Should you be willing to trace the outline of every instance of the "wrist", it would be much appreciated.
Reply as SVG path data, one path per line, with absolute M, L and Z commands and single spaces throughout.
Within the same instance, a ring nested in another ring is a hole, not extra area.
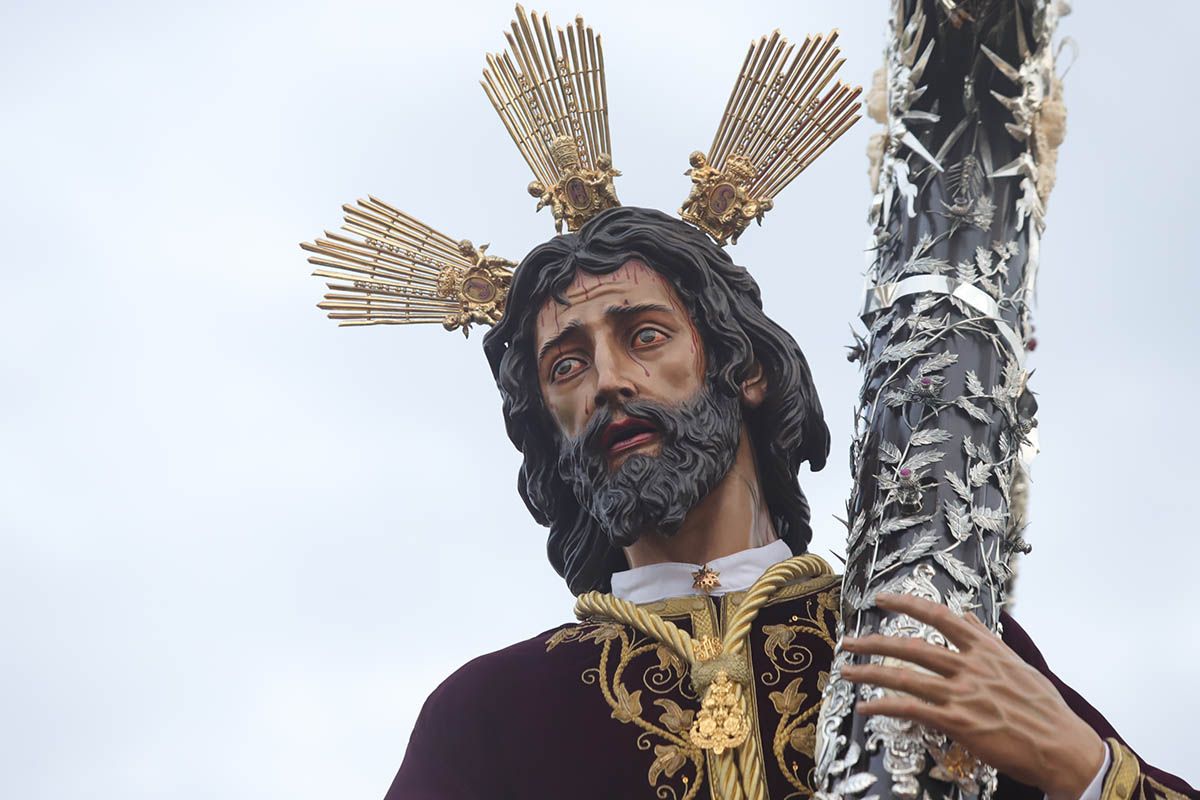
M 1104 764 L 1107 748 L 1104 742 L 1090 727 L 1085 725 L 1079 735 L 1062 737 L 1050 748 L 1049 767 L 1049 778 L 1041 788 L 1045 793 L 1048 800 L 1079 800 Z

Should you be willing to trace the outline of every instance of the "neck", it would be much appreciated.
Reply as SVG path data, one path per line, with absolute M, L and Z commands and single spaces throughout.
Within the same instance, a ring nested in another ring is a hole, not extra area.
M 735 461 L 724 478 L 687 515 L 678 531 L 669 537 L 657 532 L 648 533 L 623 550 L 631 568 L 655 563 L 678 562 L 701 564 L 750 548 L 766 545 L 778 538 L 760 484 L 756 462 L 746 426 L 742 424 Z

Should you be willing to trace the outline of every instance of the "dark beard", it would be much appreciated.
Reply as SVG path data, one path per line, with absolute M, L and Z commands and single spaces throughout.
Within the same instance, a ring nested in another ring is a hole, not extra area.
M 581 436 L 563 443 L 558 462 L 558 473 L 616 548 L 628 546 L 649 530 L 668 536 L 676 533 L 688 512 L 727 474 L 734 461 L 740 437 L 741 410 L 738 398 L 714 392 L 707 383 L 692 401 L 675 407 L 635 399 L 618 407 L 626 415 L 653 423 L 660 435 L 660 453 L 656 456 L 633 454 L 610 474 L 607 454 L 599 444 L 604 428 L 613 420 L 614 410 L 610 405 L 596 410 Z

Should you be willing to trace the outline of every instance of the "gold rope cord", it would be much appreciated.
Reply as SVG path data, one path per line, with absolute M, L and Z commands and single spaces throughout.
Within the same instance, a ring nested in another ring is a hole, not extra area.
M 752 586 L 742 604 L 737 610 L 723 640 L 726 652 L 740 654 L 747 646 L 752 624 L 760 609 L 770 601 L 781 587 L 798 580 L 830 574 L 830 566 L 817 556 L 807 554 L 782 561 L 768 569 Z M 739 749 L 743 787 L 749 800 L 766 800 L 765 767 L 759 738 L 752 734 Z
M 666 645 L 688 665 L 689 672 L 694 674 L 699 662 L 696 658 L 696 639 L 673 623 L 628 601 L 606 594 L 594 591 L 578 596 L 574 611 L 580 619 L 603 617 L 626 624 Z M 769 568 L 749 589 L 722 639 L 722 653 L 740 655 L 746 648 L 752 624 L 758 613 L 783 586 L 798 580 L 832 574 L 829 566 L 817 556 L 808 554 L 788 559 Z M 722 800 L 766 800 L 765 766 L 758 737 L 752 733 L 740 747 L 713 754 L 714 766 L 712 772 Z M 743 693 L 750 689 L 737 682 L 735 690 L 741 709 L 750 706 Z
M 659 616 L 645 610 L 633 603 L 611 595 L 594 591 L 583 594 L 577 598 L 574 612 L 580 619 L 601 616 L 624 623 L 670 647 L 685 663 L 690 664 L 694 661 L 694 641 L 690 634 Z

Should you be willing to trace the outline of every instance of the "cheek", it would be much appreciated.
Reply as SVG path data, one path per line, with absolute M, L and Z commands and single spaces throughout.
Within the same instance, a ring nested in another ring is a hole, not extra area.
M 650 380 L 652 386 L 657 383 L 668 394 L 683 397 L 690 397 L 702 384 L 704 372 L 704 355 L 687 336 L 680 336 L 658 351 L 638 360 L 646 377 Z
M 550 415 L 560 431 L 565 435 L 572 438 L 578 436 L 585 426 L 593 410 L 593 401 L 594 393 L 583 387 L 581 381 L 576 383 L 572 391 L 549 391 L 544 385 L 542 389 L 543 400 Z

